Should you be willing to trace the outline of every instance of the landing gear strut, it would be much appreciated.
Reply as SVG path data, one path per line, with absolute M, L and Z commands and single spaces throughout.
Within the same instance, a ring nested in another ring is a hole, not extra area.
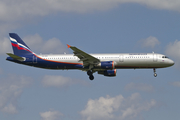
M 156 69 L 155 68 L 153 69 L 154 73 L 154 77 L 157 77 Z
M 90 69 L 89 71 L 88 69 L 87 74 L 88 75 L 90 80 L 93 80 L 94 78 L 93 73 Z

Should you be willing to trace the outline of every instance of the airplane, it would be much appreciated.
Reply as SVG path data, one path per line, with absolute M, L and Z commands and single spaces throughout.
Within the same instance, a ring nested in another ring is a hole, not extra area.
M 74 54 L 36 54 L 33 52 L 31 50 L 16 33 L 9 33 L 10 39 L 14 54 L 10 53 L 6 53 L 9 57 L 6 58 L 6 60 L 17 63 L 30 66 L 47 69 L 57 69 L 61 70 L 76 69 L 84 71 L 86 71 L 88 76 L 89 76 L 90 81 L 94 79 L 93 73 L 97 72 L 97 73 L 105 76 L 110 77 L 116 76 L 117 70 L 115 69 L 153 69 L 154 73 L 154 77 L 157 77 L 156 69 L 159 68 L 165 68 L 174 65 L 174 61 L 170 59 L 166 56 L 162 54 L 154 53 L 127 53 L 105 54 L 89 54 L 73 46 L 67 45 L 68 48 L 72 49 Z

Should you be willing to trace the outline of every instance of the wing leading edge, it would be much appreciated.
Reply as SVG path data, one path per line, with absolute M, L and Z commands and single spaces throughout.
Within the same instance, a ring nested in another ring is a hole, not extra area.
M 67 44 L 68 48 L 70 48 L 75 52 L 73 52 L 75 56 L 77 56 L 80 60 L 81 61 L 83 62 L 83 66 L 85 67 L 89 66 L 89 70 L 90 70 L 96 65 L 101 62 L 100 61 L 100 60 L 89 54 L 88 54 L 85 52 L 77 48 L 78 47 L 71 46 Z

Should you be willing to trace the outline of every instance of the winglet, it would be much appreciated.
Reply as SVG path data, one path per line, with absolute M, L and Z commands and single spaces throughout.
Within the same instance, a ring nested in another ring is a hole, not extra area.
M 71 46 L 67 44 L 68 48 L 72 47 Z

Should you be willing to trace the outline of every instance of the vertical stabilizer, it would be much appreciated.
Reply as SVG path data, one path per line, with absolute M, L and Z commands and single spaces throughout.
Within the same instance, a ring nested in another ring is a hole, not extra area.
M 14 54 L 19 56 L 32 55 L 33 53 L 30 49 L 23 41 L 16 33 L 9 33 L 10 39 L 14 53 Z

